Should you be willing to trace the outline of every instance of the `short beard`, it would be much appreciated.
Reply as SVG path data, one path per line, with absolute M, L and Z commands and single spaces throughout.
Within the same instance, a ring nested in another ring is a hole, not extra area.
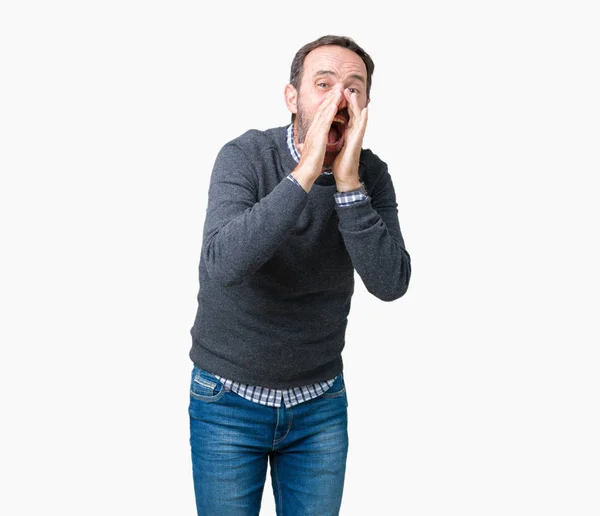
M 299 144 L 304 143 L 311 121 L 307 120 L 299 98 L 298 97 L 297 108 L 298 110 L 296 115 L 297 121 L 297 140 Z

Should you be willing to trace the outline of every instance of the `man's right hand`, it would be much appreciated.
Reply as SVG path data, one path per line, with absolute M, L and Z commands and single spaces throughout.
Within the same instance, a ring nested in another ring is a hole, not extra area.
M 338 111 L 339 105 L 342 99 L 342 92 L 336 88 L 327 95 L 317 110 L 312 121 L 302 144 L 297 145 L 301 157 L 297 167 L 292 173 L 294 177 L 307 192 L 308 192 L 317 178 L 321 175 L 325 155 L 329 131 L 334 118 Z

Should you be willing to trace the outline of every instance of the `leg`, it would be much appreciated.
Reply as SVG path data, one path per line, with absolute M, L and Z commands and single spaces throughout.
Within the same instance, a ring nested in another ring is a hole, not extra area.
M 348 447 L 347 420 L 347 402 L 343 377 L 339 377 L 327 393 L 320 397 L 288 409 L 288 415 L 292 420 L 289 432 L 276 446 L 270 456 L 271 462 L 271 475 L 278 516 L 338 516 L 341 505 Z
M 192 458 L 194 485 L 198 516 L 255 516 L 259 514 L 267 468 L 268 452 L 263 443 L 266 432 L 260 428 L 265 422 L 265 415 L 260 412 L 261 407 L 245 400 L 233 393 L 225 390 L 217 378 L 207 372 L 194 368 L 190 393 L 190 439 Z

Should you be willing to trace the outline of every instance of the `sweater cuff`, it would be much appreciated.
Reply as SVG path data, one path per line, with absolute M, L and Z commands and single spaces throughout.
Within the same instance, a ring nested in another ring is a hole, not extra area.
M 367 229 L 377 224 L 381 220 L 379 216 L 372 206 L 368 196 L 364 201 L 356 201 L 349 205 L 343 206 L 337 205 L 336 208 L 340 223 L 340 230 L 344 231 L 355 232 Z
M 293 183 L 297 185 L 298 187 L 302 188 L 302 187 L 295 177 L 291 174 L 290 173 L 287 177 L 287 179 L 291 181 Z

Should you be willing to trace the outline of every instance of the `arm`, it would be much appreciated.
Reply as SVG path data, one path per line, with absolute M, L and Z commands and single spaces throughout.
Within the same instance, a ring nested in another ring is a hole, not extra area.
M 376 182 L 368 187 L 369 198 L 365 201 L 354 203 L 348 206 L 336 206 L 340 222 L 339 228 L 355 269 L 361 278 L 367 290 L 380 299 L 390 301 L 397 299 L 405 294 L 408 288 L 411 274 L 411 264 L 410 257 L 405 248 L 399 225 L 396 198 L 391 178 L 384 163 L 380 162 L 385 169 Z
M 380 299 L 390 301 L 397 299 L 406 293 L 411 275 L 410 257 L 405 249 L 397 214 L 397 206 L 394 188 L 386 164 L 369 152 L 368 166 L 373 169 L 369 175 L 375 179 L 367 185 L 368 198 L 345 206 L 335 205 L 340 220 L 339 228 L 355 269 L 360 276 L 368 291 Z M 355 94 L 345 90 L 344 94 L 346 98 L 350 119 L 344 147 L 334 161 L 333 170 L 338 190 L 342 192 L 357 188 L 359 184 L 359 167 L 366 164 L 361 162 L 361 148 L 368 118 L 368 107 L 361 108 Z
M 239 283 L 265 263 L 285 240 L 290 230 L 305 207 L 308 197 L 305 191 L 287 179 L 282 180 L 266 197 L 258 200 L 258 179 L 249 159 L 237 145 L 230 143 L 223 147 L 216 160 L 211 178 L 208 205 L 205 219 L 202 254 L 209 276 L 215 280 L 227 285 Z

